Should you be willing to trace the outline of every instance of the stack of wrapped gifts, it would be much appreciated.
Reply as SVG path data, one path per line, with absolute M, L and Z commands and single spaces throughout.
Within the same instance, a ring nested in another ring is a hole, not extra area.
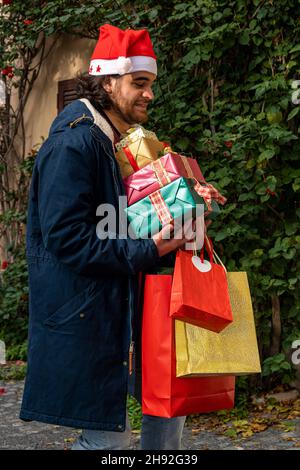
M 128 200 L 127 214 L 128 220 L 136 237 L 143 238 L 156 233 L 165 225 L 176 218 L 183 217 L 187 220 L 188 216 L 195 217 L 197 205 L 202 204 L 207 218 L 215 218 L 220 211 L 218 203 L 223 204 L 227 201 L 212 185 L 207 183 L 196 160 L 174 152 L 164 143 L 159 141 L 154 133 L 139 126 L 130 130 L 129 134 L 117 144 L 116 158 L 118 160 Z

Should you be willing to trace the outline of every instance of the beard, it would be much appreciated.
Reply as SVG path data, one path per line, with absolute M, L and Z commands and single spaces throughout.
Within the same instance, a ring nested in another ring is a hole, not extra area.
M 115 96 L 111 96 L 111 107 L 118 116 L 129 125 L 138 124 L 144 123 L 148 121 L 148 117 L 147 108 L 143 106 L 142 109 L 136 110 L 136 106 L 140 105 L 144 105 L 149 103 L 149 101 L 141 100 L 134 102 L 129 102 L 124 99 L 118 94 Z

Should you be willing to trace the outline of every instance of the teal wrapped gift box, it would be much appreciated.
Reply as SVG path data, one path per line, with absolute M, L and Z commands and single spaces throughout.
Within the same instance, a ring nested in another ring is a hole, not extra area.
M 180 218 L 186 221 L 191 217 L 195 217 L 201 215 L 201 206 L 206 212 L 207 208 L 204 199 L 194 190 L 195 181 L 192 179 L 181 177 L 161 188 L 159 192 L 169 212 L 174 219 Z M 130 227 L 130 235 L 134 234 L 135 238 L 146 238 L 150 237 L 161 230 L 162 224 L 155 207 L 151 199 L 151 195 L 149 195 L 125 209 Z M 218 204 L 213 199 L 211 203 L 212 211 L 208 216 L 214 218 L 220 211 Z M 199 206 L 198 212 L 196 210 L 198 204 Z

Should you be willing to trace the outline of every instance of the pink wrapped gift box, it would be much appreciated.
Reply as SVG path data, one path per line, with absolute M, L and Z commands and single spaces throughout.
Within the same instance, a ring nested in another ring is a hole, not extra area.
M 205 180 L 196 159 L 190 158 L 173 153 L 169 153 L 144 167 L 138 171 L 132 174 L 123 180 L 128 200 L 128 207 L 157 190 L 173 181 L 181 177 L 194 178 L 199 181 L 205 182 Z

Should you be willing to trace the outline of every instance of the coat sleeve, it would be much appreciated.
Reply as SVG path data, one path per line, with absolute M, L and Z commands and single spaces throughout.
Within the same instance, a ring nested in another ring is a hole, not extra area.
M 136 240 L 129 238 L 99 239 L 96 232 L 95 213 L 95 158 L 92 152 L 84 145 L 80 146 L 73 141 L 68 140 L 67 142 L 53 143 L 44 151 L 38 163 L 39 181 L 38 200 L 41 229 L 44 244 L 47 250 L 56 256 L 59 261 L 67 265 L 76 272 L 83 275 L 95 277 L 106 273 L 123 275 L 131 275 L 154 265 L 159 262 L 158 252 L 155 244 L 152 239 Z

